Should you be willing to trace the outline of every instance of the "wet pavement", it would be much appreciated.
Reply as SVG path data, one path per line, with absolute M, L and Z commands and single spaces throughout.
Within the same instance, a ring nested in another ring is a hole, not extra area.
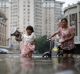
M 2 55 L 1 53 L 0 58 L 0 74 L 80 74 L 80 56 L 76 56 L 73 58 L 59 58 L 45 59 L 40 58 L 42 57 L 34 56 L 33 59 L 19 57 L 21 56 L 18 54 L 8 54 Z

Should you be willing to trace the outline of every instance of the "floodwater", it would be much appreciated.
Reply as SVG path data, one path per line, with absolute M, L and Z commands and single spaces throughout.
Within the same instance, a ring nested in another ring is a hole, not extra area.
M 1 54 L 0 57 L 0 74 L 80 74 L 80 56 L 75 56 L 75 58 L 57 58 L 47 59 L 43 59 L 40 57 L 36 57 L 36 56 L 32 58 L 34 59 L 24 58 L 19 56 L 21 55 L 17 54 L 4 54 L 6 55 Z

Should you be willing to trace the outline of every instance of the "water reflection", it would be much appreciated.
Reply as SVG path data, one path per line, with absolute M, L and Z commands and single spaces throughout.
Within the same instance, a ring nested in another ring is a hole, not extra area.
M 35 61 L 34 70 L 33 74 L 53 74 L 54 70 L 53 72 L 53 68 L 52 61 L 50 60 L 44 59 L 40 60 L 42 59 L 36 59 Z
M 79 64 L 80 60 L 78 58 L 77 60 L 79 60 L 77 63 L 76 59 L 76 58 L 71 57 L 69 58 L 70 57 L 64 58 L 60 57 L 62 58 L 53 58 L 52 60 L 48 59 L 35 58 L 31 59 L 27 58 L 23 58 L 16 54 L 17 55 L 0 55 L 0 74 L 80 74 L 79 70 L 80 72 L 80 64 Z M 77 70 L 78 67 L 78 72 Z
M 9 67 L 6 62 L 4 56 L 0 55 L 1 59 L 0 57 L 0 74 L 8 74 L 9 72 Z
M 63 58 L 58 58 L 57 60 L 58 64 L 57 62 L 58 65 L 55 71 L 56 71 L 55 74 L 76 74 L 75 67 L 75 62 L 73 57 L 65 57 Z
M 34 67 L 34 61 L 33 60 L 29 58 L 21 57 L 21 74 L 28 74 L 26 73 L 31 74 L 32 74 Z

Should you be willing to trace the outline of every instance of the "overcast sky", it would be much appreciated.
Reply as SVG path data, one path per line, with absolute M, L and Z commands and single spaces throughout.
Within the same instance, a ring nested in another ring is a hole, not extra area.
M 63 5 L 63 8 L 67 6 L 68 4 L 77 3 L 79 1 L 80 1 L 80 0 L 57 0 L 57 1 L 61 1 L 66 3 Z

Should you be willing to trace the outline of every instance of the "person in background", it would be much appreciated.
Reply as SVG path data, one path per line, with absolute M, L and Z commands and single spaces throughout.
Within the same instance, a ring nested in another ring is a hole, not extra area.
M 75 32 L 75 28 L 73 26 L 69 26 L 68 24 L 68 20 L 66 18 L 62 18 L 64 19 L 61 19 L 61 25 L 59 27 L 58 31 L 51 36 L 50 38 L 51 38 L 58 34 L 60 36 L 60 40 L 58 41 L 61 43 L 60 47 L 62 51 L 63 49 L 64 56 L 72 56 L 72 55 L 74 52 L 75 46 L 74 42 Z
M 26 31 L 23 35 L 22 33 L 22 41 L 20 46 L 22 47 L 20 47 L 21 51 L 21 55 L 24 57 L 32 58 L 32 55 L 35 49 L 35 37 L 36 39 L 33 28 L 32 26 L 27 26 Z

